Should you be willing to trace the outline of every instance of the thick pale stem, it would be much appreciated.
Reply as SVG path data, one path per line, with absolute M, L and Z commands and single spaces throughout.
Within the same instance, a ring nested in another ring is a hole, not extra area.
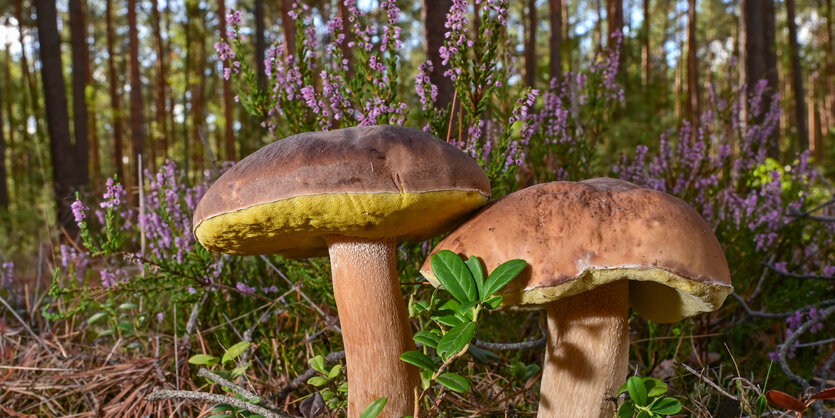
M 395 244 L 392 240 L 367 240 L 333 236 L 328 242 L 332 271 L 334 292 L 341 326 L 346 358 L 349 388 L 348 403 L 348 417 L 358 417 L 368 404 L 381 397 L 387 398 L 387 403 L 380 417 L 399 417 L 412 414 L 414 402 L 414 387 L 421 385 L 418 369 L 398 359 L 403 352 L 415 349 L 406 309 L 403 299 L 396 269 Z
M 548 340 L 543 370 L 538 417 L 612 417 L 615 412 L 615 404 L 607 399 L 615 396 L 618 388 L 626 379 L 628 360 L 629 339 L 628 328 L 628 280 L 622 280 L 596 288 L 591 291 L 554 302 L 548 306 Z

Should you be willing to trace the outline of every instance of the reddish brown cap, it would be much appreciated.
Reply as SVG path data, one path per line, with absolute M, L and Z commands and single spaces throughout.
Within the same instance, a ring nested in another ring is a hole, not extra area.
M 324 255 L 326 251 L 325 236 L 333 234 L 375 239 L 380 238 L 423 240 L 450 229 L 466 214 L 485 204 L 490 195 L 491 188 L 487 176 L 474 160 L 453 146 L 423 131 L 395 126 L 362 126 L 331 131 L 299 134 L 268 145 L 239 162 L 216 181 L 198 204 L 193 219 L 195 237 L 208 249 L 236 254 L 259 254 L 276 253 L 295 258 Z
M 673 322 L 687 316 L 717 309 L 732 290 L 729 271 L 723 251 L 711 228 L 695 210 L 678 198 L 616 179 L 600 178 L 577 182 L 556 182 L 537 185 L 513 193 L 485 208 L 456 229 L 435 248 L 433 253 L 445 249 L 467 257 L 474 255 L 483 259 L 489 272 L 504 261 L 518 258 L 528 261 L 529 267 L 503 290 L 504 305 L 533 306 L 577 294 L 615 280 L 630 279 L 630 303 L 638 313 L 656 322 Z M 420 272 L 436 284 L 427 260 Z

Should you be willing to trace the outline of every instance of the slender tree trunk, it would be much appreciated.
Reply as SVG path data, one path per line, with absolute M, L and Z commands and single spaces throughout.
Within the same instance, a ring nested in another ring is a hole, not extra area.
M 110 92 L 111 112 L 114 144 L 113 149 L 113 161 L 117 176 L 120 181 L 127 181 L 123 167 L 123 158 L 124 154 L 122 117 L 121 106 L 121 100 L 119 88 L 119 77 L 116 71 L 115 56 L 115 33 L 112 20 L 112 16 L 113 12 L 112 7 L 113 0 L 106 0 L 106 21 L 108 64 L 109 94 Z
M 16 158 L 17 156 L 16 137 L 15 132 L 18 125 L 13 111 L 12 100 L 5 100 L 6 118 L 9 127 L 8 132 L 8 151 L 10 156 L 7 176 L 15 180 L 11 191 L 14 196 L 18 196 L 19 179 L 18 181 L 20 162 L 20 158 Z M 9 43 L 7 43 L 5 49 L 5 60 L 3 65 L 4 69 L 4 79 L 6 92 L 11 92 L 13 87 L 11 75 L 11 68 L 12 56 Z
M 571 34 L 569 3 L 568 0 L 562 0 L 562 17 L 563 35 L 561 43 L 565 45 L 564 51 L 565 53 L 565 61 L 567 64 L 566 72 L 571 72 L 573 68 L 573 44 Z
M 152 17 L 154 37 L 157 52 L 156 71 L 156 84 L 155 88 L 156 104 L 156 117 L 155 144 L 159 150 L 159 153 L 164 160 L 168 152 L 168 128 L 167 120 L 169 111 L 166 104 L 166 100 L 168 85 L 166 76 L 167 72 L 166 59 L 166 51 L 162 36 L 161 21 L 161 14 L 159 10 L 158 0 L 152 0 Z M 152 172 L 155 169 L 155 160 L 149 161 Z M 220 22 L 226 22 L 222 18 Z
M 259 88 L 263 89 L 267 87 L 265 68 L 265 53 L 266 49 L 265 26 L 264 0 L 254 0 L 254 6 L 255 28 L 256 29 L 255 38 L 255 52 L 257 76 L 257 80 Z M 220 15 L 224 17 L 221 24 L 225 26 L 225 20 L 226 12 Z M 225 31 L 221 35 L 226 37 Z
M 88 132 L 88 112 L 86 100 L 86 90 L 89 71 L 89 54 L 86 37 L 87 38 L 85 18 L 86 12 L 80 0 L 69 0 L 69 22 L 71 38 L 72 60 L 72 88 L 73 110 L 73 122 L 75 138 L 75 148 L 78 153 L 83 153 L 85 158 L 76 157 L 79 161 L 86 160 L 89 153 Z M 86 164 L 76 168 L 83 184 L 87 183 L 89 179 L 89 168 Z
M 537 23 L 536 0 L 528 0 L 527 16 L 528 18 L 527 27 L 528 31 L 525 43 L 525 79 L 527 86 L 534 88 L 536 81 L 536 41 Z
M 642 80 L 642 85 L 645 91 L 646 92 L 650 83 L 651 77 L 651 61 L 650 38 L 650 20 L 651 16 L 650 11 L 650 0 L 643 0 L 643 7 L 642 52 L 642 65 L 643 69 Z
M 138 181 L 137 171 L 144 168 L 139 166 L 141 154 L 144 161 L 148 159 L 145 154 L 145 137 L 142 92 L 142 87 L 140 75 L 139 46 L 136 7 L 136 0 L 128 0 L 128 19 L 129 31 L 130 79 L 130 115 L 131 137 L 131 168 L 128 178 L 136 179 L 130 183 L 136 187 L 141 187 Z M 129 191 L 129 196 L 133 196 L 133 191 Z
M 354 22 L 350 22 L 350 12 L 344 1 L 337 1 L 338 5 L 338 15 L 342 20 L 343 26 L 343 30 L 345 34 L 345 38 L 340 46 L 343 57 L 348 62 L 348 77 L 353 79 L 354 72 L 353 67 L 354 59 L 352 49 L 348 45 L 353 42 L 355 37 L 353 29 Z M 282 0 L 283 7 L 289 0 Z M 283 17 L 283 19 L 289 19 L 289 17 Z M 295 43 L 295 37 L 291 40 Z M 293 26 L 293 30 L 295 30 L 295 26 Z
M 428 60 L 432 62 L 433 68 L 429 75 L 430 82 L 438 88 L 438 94 L 435 105 L 439 108 L 446 108 L 451 102 L 454 91 L 454 86 L 452 81 L 442 74 L 448 69 L 448 66 L 443 66 L 439 51 L 444 42 L 444 35 L 447 30 L 444 26 L 446 21 L 446 15 L 452 4 L 452 0 L 424 0 L 422 9 L 424 25 L 424 32 L 426 44 L 426 55 Z M 344 7 L 343 2 L 340 2 L 340 8 Z M 344 21 L 346 25 L 348 21 Z
M 828 131 L 835 128 L 835 117 L 832 116 L 835 114 L 835 39 L 833 39 L 833 30 L 832 26 L 833 14 L 832 0 L 826 0 L 825 6 L 826 22 L 825 26 L 826 32 L 826 43 L 825 48 L 827 48 L 824 54 L 826 67 L 825 74 L 825 79 L 826 93 L 824 93 L 825 109 L 828 109 L 826 130 Z
M 223 87 L 224 127 L 225 161 L 237 161 L 235 147 L 233 125 L 233 106 L 231 81 L 225 78 L 221 75 Z M 224 18 L 220 18 L 220 39 L 226 39 L 226 23 Z M 218 0 L 218 16 L 224 16 L 226 8 L 224 0 Z M 260 60 L 263 67 L 263 59 Z M 220 149 L 217 153 L 220 154 Z
M 550 58 L 549 63 L 550 79 L 553 84 L 560 81 L 562 76 L 561 54 L 562 42 L 562 6 L 563 0 L 549 0 L 550 35 L 549 40 L 549 48 Z
M 685 113 L 690 121 L 691 127 L 691 141 L 695 141 L 697 134 L 697 127 L 699 123 L 700 107 L 701 107 L 698 71 L 696 31 L 696 0 L 688 0 L 688 23 L 687 74 L 687 89 L 688 87 Z
M 768 104 L 772 96 L 779 92 L 777 65 L 775 46 L 774 0 L 740 0 L 740 76 L 743 77 L 742 82 L 751 90 L 762 78 L 768 81 L 765 100 Z M 778 128 L 767 141 L 766 146 L 768 156 L 777 159 L 779 155 L 779 143 Z M 748 120 L 752 118 L 756 122 L 762 120 L 762 115 L 748 115 L 749 109 L 743 107 L 743 120 Z
M 7 177 L 8 175 L 6 164 L 6 141 L 4 133 L 3 112 L 2 113 L 3 106 L 1 106 L 4 102 L 8 102 L 8 93 L 5 91 L 3 86 L 0 86 L 0 209 L 7 210 L 9 205 L 9 198 Z M 13 126 L 9 125 L 11 131 Z
M 623 5 L 623 0 L 607 0 L 607 36 L 609 40 L 605 44 L 611 48 L 611 47 L 615 46 L 610 44 L 612 34 L 616 32 L 621 32 L 622 34 L 624 24 Z
M 295 21 L 290 17 L 290 13 L 293 2 L 293 0 L 280 0 L 281 4 L 282 23 L 286 53 L 294 56 L 296 48 L 296 28 Z M 347 10 L 342 1 L 339 1 L 340 7 L 340 13 L 343 18 L 343 24 L 347 33 L 350 33 L 350 23 L 347 18 Z M 346 54 L 345 58 L 351 60 Z M 348 42 L 347 35 L 345 42 Z
M 795 0 L 785 0 L 786 12 L 787 12 L 788 40 L 790 52 L 791 66 L 792 87 L 795 105 L 795 121 L 797 129 L 799 152 L 809 149 L 809 136 L 805 103 L 805 97 L 803 83 L 803 77 L 799 53 L 799 47 L 797 39 L 797 28 L 795 20 Z
M 42 75 L 43 93 L 45 98 L 47 127 L 50 139 L 51 162 L 53 170 L 54 188 L 57 207 L 57 223 L 73 238 L 78 231 L 70 205 L 74 199 L 74 192 L 84 186 L 84 176 L 79 167 L 87 167 L 86 153 L 82 158 L 72 143 L 69 127 L 69 116 L 67 110 L 67 101 L 61 61 L 61 41 L 57 26 L 57 14 L 55 2 L 51 0 L 36 0 L 37 22 Z
M 603 14 L 603 9 L 602 0 L 594 0 L 594 5 L 596 12 L 597 18 L 594 29 L 594 33 L 593 37 L 594 41 L 595 49 L 599 51 L 603 49 L 603 43 L 602 26 L 604 21 Z

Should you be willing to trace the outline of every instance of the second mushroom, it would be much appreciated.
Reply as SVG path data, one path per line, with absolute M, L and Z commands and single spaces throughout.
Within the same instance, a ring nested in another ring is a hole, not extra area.
M 509 259 L 525 259 L 530 265 L 502 291 L 503 305 L 532 308 L 541 306 L 547 308 L 548 336 L 542 379 L 538 417 L 611 417 L 616 410 L 612 400 L 627 374 L 629 337 L 628 320 L 630 306 L 645 318 L 662 323 L 674 322 L 686 317 L 717 309 L 732 290 L 728 266 L 722 250 L 710 227 L 694 209 L 675 197 L 619 180 L 600 178 L 577 182 L 556 182 L 536 185 L 511 194 L 487 207 L 451 233 L 432 251 L 450 250 L 464 257 L 481 256 L 489 271 Z M 427 259 L 420 271 L 434 284 L 438 285 Z

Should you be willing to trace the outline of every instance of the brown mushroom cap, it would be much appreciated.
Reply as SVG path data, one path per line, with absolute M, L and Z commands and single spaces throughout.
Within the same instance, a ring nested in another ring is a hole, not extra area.
M 678 198 L 616 179 L 601 178 L 577 182 L 556 182 L 536 185 L 511 194 L 487 207 L 455 230 L 435 248 L 434 252 L 446 249 L 466 256 L 481 256 L 489 270 L 510 259 L 525 259 L 531 265 L 503 290 L 503 304 L 510 306 L 530 306 L 543 304 L 593 289 L 601 285 L 626 278 L 630 279 L 629 298 L 631 306 L 644 317 L 657 322 L 673 322 L 685 317 L 717 309 L 732 290 L 729 269 L 722 249 L 710 227 L 696 211 Z M 436 285 L 427 260 L 420 272 Z
M 327 254 L 326 236 L 336 234 L 370 239 L 383 238 L 412 241 L 424 240 L 448 229 L 464 215 L 487 203 L 491 190 L 488 178 L 476 162 L 455 147 L 425 132 L 397 126 L 362 126 L 331 131 L 299 134 L 268 145 L 239 162 L 216 181 L 198 204 L 193 219 L 195 237 L 208 249 L 235 254 L 281 254 L 295 259 Z

